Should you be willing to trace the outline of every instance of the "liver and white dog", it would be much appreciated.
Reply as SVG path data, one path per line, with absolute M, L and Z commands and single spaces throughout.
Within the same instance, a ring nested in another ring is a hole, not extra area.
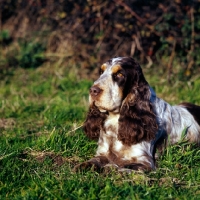
M 166 144 L 173 144 L 179 141 L 184 130 L 185 132 L 185 139 L 191 142 L 200 143 L 200 107 L 189 103 L 182 103 L 173 107 L 163 100 L 157 97 L 153 90 L 145 79 L 140 66 L 135 60 L 129 57 L 114 58 L 103 64 L 100 68 L 100 77 L 94 83 L 90 90 L 89 100 L 90 106 L 89 111 L 84 126 L 84 131 L 89 138 L 98 140 L 98 146 L 95 157 L 74 167 L 76 170 L 93 167 L 95 169 L 100 170 L 111 166 L 116 168 L 120 171 L 137 170 L 150 170 L 155 169 L 155 153 L 156 149 L 163 149 Z

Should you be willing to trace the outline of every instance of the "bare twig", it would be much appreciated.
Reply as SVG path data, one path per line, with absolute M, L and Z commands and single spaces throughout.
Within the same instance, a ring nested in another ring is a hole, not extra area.
M 135 41 L 132 41 L 131 48 L 130 56 L 134 56 L 136 47 L 136 45 Z
M 170 84 L 171 79 L 172 69 L 172 65 L 175 55 L 176 41 L 175 39 L 173 42 L 173 46 L 172 50 L 168 64 L 167 68 L 168 66 L 168 81 Z
M 195 47 L 194 48 L 195 38 L 194 40 L 195 36 L 194 23 L 194 8 L 192 7 L 190 8 L 191 20 L 191 42 L 190 49 L 188 53 L 188 63 L 187 70 L 189 73 L 190 75 L 190 70 L 191 70 L 194 63 L 194 59 L 192 55 L 194 51 Z
M 145 66 L 148 68 L 150 68 L 153 64 L 153 62 L 150 56 L 146 56 L 146 58 L 148 62 L 149 63 Z
M 144 53 L 143 49 L 140 43 L 140 37 L 139 32 L 137 32 L 137 36 L 134 36 L 135 41 L 137 49 L 143 53 Z
M 115 2 L 123 7 L 124 7 L 124 9 L 131 13 L 131 15 L 135 17 L 138 21 L 142 23 L 142 24 L 145 23 L 145 20 L 137 15 L 134 11 L 123 2 L 120 0 L 114 0 L 114 2 Z
M 68 132 L 65 134 L 67 135 L 73 132 L 74 132 L 79 129 L 83 127 L 83 124 L 79 126 Z
M 195 8 L 191 7 L 191 12 L 190 10 L 191 14 L 191 32 L 192 30 L 191 35 L 191 48 L 190 49 L 192 53 L 194 50 L 194 42 L 195 44 L 194 40 L 195 36 L 194 25 L 194 9 Z

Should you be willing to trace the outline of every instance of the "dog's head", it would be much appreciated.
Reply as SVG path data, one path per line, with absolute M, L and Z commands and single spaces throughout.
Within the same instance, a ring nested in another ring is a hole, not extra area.
M 106 118 L 106 115 L 110 113 L 120 113 L 119 122 L 118 139 L 122 141 L 125 144 L 130 145 L 141 141 L 142 139 L 149 140 L 154 136 L 157 126 L 156 122 L 156 118 L 153 112 L 151 103 L 150 102 L 150 93 L 149 86 L 143 75 L 142 70 L 139 64 L 133 59 L 129 57 L 117 57 L 119 58 L 114 58 L 108 61 L 101 66 L 99 70 L 100 76 L 94 83 L 90 90 L 89 100 L 90 106 L 90 110 L 87 117 L 84 128 L 87 135 L 91 138 L 98 138 L 100 129 L 103 129 L 103 123 Z
M 100 77 L 95 81 L 93 85 L 90 89 L 89 101 L 91 106 L 95 105 L 101 112 L 112 112 L 119 113 L 123 102 L 123 104 L 128 102 L 132 104 L 136 101 L 137 91 L 138 87 L 141 87 L 145 85 L 148 85 L 143 76 L 141 68 L 138 63 L 136 63 L 132 58 L 122 57 L 114 58 L 105 63 L 100 67 L 99 71 Z

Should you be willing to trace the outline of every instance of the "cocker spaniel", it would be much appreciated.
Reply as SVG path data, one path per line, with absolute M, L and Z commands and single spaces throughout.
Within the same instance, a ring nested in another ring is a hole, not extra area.
M 155 169 L 155 154 L 156 150 L 162 150 L 168 144 L 173 144 L 177 142 L 181 139 L 183 131 L 185 131 L 185 138 L 190 142 L 200 143 L 200 106 L 195 105 L 188 103 L 182 103 L 178 105 L 172 106 L 163 100 L 157 97 L 153 90 L 145 79 L 140 65 L 133 59 L 129 57 L 118 57 L 109 60 L 101 66 L 99 71 L 100 77 L 94 83 L 90 90 L 89 100 L 90 106 L 89 111 L 84 126 L 84 131 L 89 138 L 98 140 L 98 146 L 95 157 L 87 161 L 75 166 L 75 170 L 83 169 L 92 167 L 96 170 L 100 170 L 109 167 L 113 167 L 120 171 L 141 170 L 150 170 Z

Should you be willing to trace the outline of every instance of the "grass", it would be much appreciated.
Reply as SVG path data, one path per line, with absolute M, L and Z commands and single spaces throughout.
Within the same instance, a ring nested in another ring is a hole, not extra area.
M 158 162 L 157 170 L 149 173 L 134 172 L 131 174 L 120 174 L 116 172 L 108 174 L 100 174 L 90 171 L 82 173 L 74 173 L 72 170 L 74 165 L 90 158 L 94 155 L 97 146 L 96 142 L 88 140 L 80 127 L 84 120 L 88 107 L 87 101 L 88 97 L 88 90 L 92 82 L 88 80 L 81 80 L 74 72 L 74 68 L 70 71 L 65 68 L 57 69 L 23 69 L 17 68 L 12 76 L 6 76 L 0 83 L 0 193 L 0 199 L 102 199 L 200 199 L 200 149 L 183 141 L 174 146 L 168 147 Z M 171 88 L 166 82 L 165 75 L 155 74 L 155 69 L 145 70 L 147 79 L 161 97 L 172 103 L 177 103 L 180 101 L 191 101 L 189 102 L 200 104 L 200 78 L 197 76 L 186 82 L 175 80 Z

